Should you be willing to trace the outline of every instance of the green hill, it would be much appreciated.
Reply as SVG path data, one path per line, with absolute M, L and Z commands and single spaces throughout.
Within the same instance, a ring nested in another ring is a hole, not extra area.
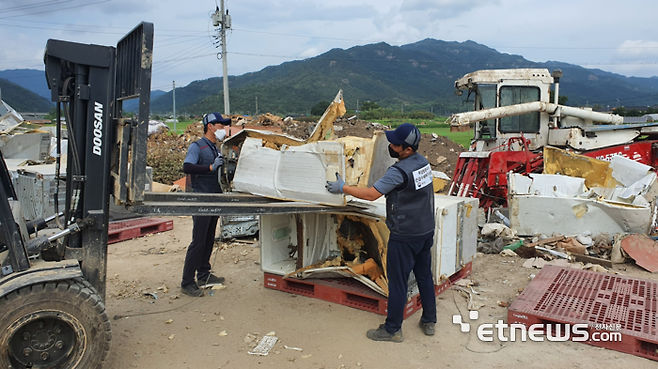
M 354 47 L 346 50 L 334 49 L 316 57 L 269 67 L 257 72 L 229 77 L 231 112 L 250 114 L 255 113 L 257 97 L 259 112 L 271 112 L 281 114 L 306 114 L 318 101 L 331 99 L 339 89 L 343 89 L 347 109 L 357 109 L 357 101 L 376 101 L 380 106 L 399 110 L 431 110 L 441 116 L 467 109 L 469 105 L 462 104 L 463 98 L 454 97 L 454 81 L 465 74 L 479 69 L 532 68 L 562 69 L 565 75 L 561 80 L 561 95 L 568 95 L 568 104 L 576 106 L 598 104 L 602 106 L 633 105 L 654 105 L 658 100 L 658 78 L 630 78 L 611 73 L 558 62 L 537 63 L 526 60 L 521 56 L 502 53 L 472 41 L 454 42 L 426 39 L 415 43 L 397 47 L 382 43 Z M 176 91 L 177 111 L 196 114 L 223 110 L 222 78 L 211 78 L 203 81 L 196 81 Z M 153 101 L 151 107 L 153 112 L 164 113 L 171 111 L 172 97 L 170 92 Z
M 54 108 L 54 104 L 48 100 L 14 83 L 0 77 L 0 86 L 1 98 L 14 109 L 19 112 L 29 112 L 46 113 Z
M 463 104 L 464 97 L 454 97 L 454 81 L 467 73 L 483 69 L 532 68 L 563 69 L 564 75 L 561 80 L 560 94 L 568 97 L 567 105 L 612 107 L 621 106 L 652 106 L 658 104 L 658 77 L 646 78 L 628 77 L 596 69 L 587 69 L 575 65 L 554 61 L 539 63 L 529 61 L 519 55 L 506 54 L 472 41 L 450 42 L 432 39 L 426 39 L 415 43 L 399 46 L 392 46 L 383 42 L 345 49 L 334 49 L 315 57 L 268 67 L 256 72 L 229 77 L 231 112 L 254 115 L 257 101 L 259 113 L 269 112 L 279 114 L 308 114 L 311 107 L 321 101 L 330 101 L 339 89 L 343 90 L 347 109 L 357 109 L 357 102 L 373 101 L 382 107 L 405 111 L 430 110 L 439 116 L 469 109 L 471 104 Z M 193 82 L 176 90 L 177 113 L 198 115 L 212 111 L 223 112 L 223 93 L 222 78 L 217 77 Z M 158 114 L 170 114 L 172 110 L 172 91 L 158 97 L 156 92 L 152 92 L 151 111 Z M 38 101 L 34 96 L 12 97 L 11 86 L 2 89 L 6 101 L 20 111 L 24 103 L 28 103 L 27 109 L 32 110 L 30 101 Z M 15 70 L 10 74 L 16 83 L 35 91 L 26 84 L 30 75 L 43 77 L 43 71 Z M 43 106 L 38 111 L 49 111 L 53 105 Z M 124 108 L 132 111 L 129 100 Z

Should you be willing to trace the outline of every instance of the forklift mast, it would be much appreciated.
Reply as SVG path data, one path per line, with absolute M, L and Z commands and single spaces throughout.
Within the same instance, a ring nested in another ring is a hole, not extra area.
M 117 204 L 142 200 L 144 193 L 146 157 L 146 138 L 148 126 L 153 38 L 153 24 L 142 22 L 120 41 L 115 47 L 85 44 L 50 39 L 47 43 L 44 59 L 47 82 L 58 111 L 57 132 L 59 143 L 62 126 L 58 115 L 63 109 L 69 141 L 66 168 L 66 204 L 64 214 L 66 227 L 83 220 L 90 226 L 82 227 L 80 231 L 66 236 L 65 241 L 57 247 L 57 257 L 64 259 L 77 259 L 80 263 L 84 278 L 94 286 L 101 296 L 105 295 L 106 264 L 110 195 L 114 195 Z M 139 97 L 139 111 L 137 120 L 122 118 L 122 105 L 125 100 Z M 60 156 L 58 152 L 57 159 L 58 174 Z M 129 157 L 133 165 L 127 165 Z

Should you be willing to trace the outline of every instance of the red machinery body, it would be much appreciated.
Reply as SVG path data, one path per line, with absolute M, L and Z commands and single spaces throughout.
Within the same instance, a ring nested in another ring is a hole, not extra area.
M 498 206 L 507 207 L 507 174 L 510 172 L 522 174 L 527 173 L 541 173 L 543 169 L 543 153 L 529 151 L 527 147 L 527 141 L 520 137 L 509 139 L 504 151 L 474 152 L 462 152 L 456 165 L 452 183 L 448 195 L 480 198 L 480 207 L 486 210 Z M 615 146 L 581 153 L 586 156 L 602 160 L 609 161 L 615 156 L 622 156 L 653 167 L 658 169 L 658 141 L 642 141 L 629 144 Z M 514 142 L 523 142 L 523 151 L 510 151 L 509 149 Z

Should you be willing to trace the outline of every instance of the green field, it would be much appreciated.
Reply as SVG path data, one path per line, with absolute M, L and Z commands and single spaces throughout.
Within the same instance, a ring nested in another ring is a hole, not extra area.
M 446 120 L 449 118 L 443 117 L 437 117 L 431 120 L 421 119 L 389 119 L 377 120 L 377 122 L 394 128 L 405 122 L 411 123 L 415 125 L 420 129 L 421 133 L 435 133 L 441 136 L 445 136 L 466 148 L 470 147 L 470 142 L 473 137 L 473 131 L 459 132 L 450 132 L 450 127 Z
M 457 143 L 461 145 L 467 150 L 470 145 L 471 140 L 473 137 L 473 131 L 457 132 L 450 132 L 450 128 L 426 128 L 421 126 L 419 129 L 422 133 L 435 133 L 440 136 L 445 136 Z
M 171 133 L 180 134 L 182 134 L 189 125 L 198 122 L 198 120 L 186 120 L 182 121 L 178 121 L 176 124 L 176 129 L 174 132 L 174 123 L 172 122 L 167 122 L 166 124 L 169 128 Z

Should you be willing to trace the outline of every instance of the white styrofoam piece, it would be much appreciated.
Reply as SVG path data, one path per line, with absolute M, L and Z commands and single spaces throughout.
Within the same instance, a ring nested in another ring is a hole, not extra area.
M 544 174 L 530 174 L 527 176 L 510 172 L 509 179 L 509 189 L 511 194 L 530 194 L 540 196 L 563 197 L 573 197 L 578 196 L 585 192 L 585 179 L 560 175 Z
M 632 199 L 633 197 L 645 194 L 646 192 L 652 185 L 656 180 L 656 175 L 653 173 L 649 173 L 626 188 L 618 196 L 623 199 Z
M 277 336 L 271 336 L 265 335 L 261 340 L 256 347 L 252 350 L 247 352 L 251 355 L 263 356 L 267 356 L 278 340 Z
M 333 194 L 328 192 L 325 187 L 327 180 L 335 180 L 335 173 L 339 173 L 344 177 L 345 167 L 343 147 L 339 142 L 323 141 L 295 147 L 285 147 L 280 150 L 275 150 L 263 147 L 260 139 L 247 138 L 244 143 L 233 181 L 233 188 L 237 191 L 281 199 L 333 205 L 345 205 L 345 198 L 343 194 Z
M 635 161 L 622 156 L 614 156 L 611 161 L 610 167 L 612 168 L 612 177 L 615 179 L 625 187 L 629 187 L 630 185 L 646 176 L 650 172 L 652 171 L 652 167 Z
M 555 233 L 564 235 L 577 234 L 588 231 L 595 235 L 605 233 L 612 235 L 619 233 L 647 233 L 651 227 L 652 211 L 650 207 L 639 207 L 626 204 L 615 204 L 611 202 L 579 198 L 560 198 L 526 195 L 515 195 L 510 197 L 509 203 L 511 228 L 516 229 L 519 235 L 528 236 L 539 234 L 549 235 Z M 587 210 L 579 219 L 574 212 L 574 207 L 585 205 Z
M 444 179 L 445 180 L 450 181 L 450 177 L 443 172 L 439 171 L 432 171 L 432 174 L 434 178 Z
M 530 188 L 530 193 L 541 196 L 564 197 L 575 197 L 585 192 L 585 180 L 582 178 L 573 177 L 561 175 L 539 174 L 528 174 L 532 179 L 532 184 Z
M 530 188 L 532 184 L 532 180 L 530 177 L 518 174 L 510 174 L 508 177 L 508 190 L 510 194 L 530 194 Z

